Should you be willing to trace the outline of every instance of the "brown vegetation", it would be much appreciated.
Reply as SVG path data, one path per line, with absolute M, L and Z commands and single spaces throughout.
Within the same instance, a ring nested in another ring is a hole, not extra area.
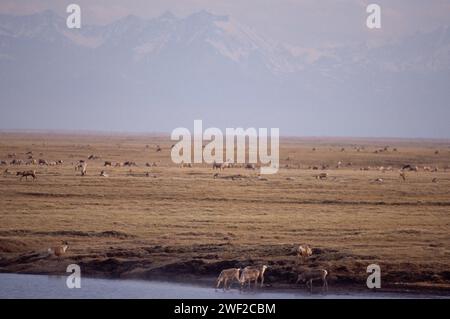
M 383 150 L 386 141 L 358 140 L 282 139 L 280 154 L 280 173 L 258 178 L 259 169 L 229 168 L 213 178 L 215 172 L 210 165 L 195 164 L 191 169 L 183 169 L 170 161 L 171 141 L 165 137 L 151 136 L 81 136 L 1 133 L 0 156 L 4 168 L 13 173 L 0 176 L 0 271 L 35 273 L 64 274 L 67 264 L 78 263 L 85 275 L 130 278 L 206 279 L 211 283 L 222 269 L 266 264 L 270 266 L 266 273 L 266 286 L 296 288 L 295 282 L 300 271 L 295 250 L 299 243 L 309 243 L 313 252 L 306 262 L 309 269 L 327 269 L 330 288 L 365 288 L 367 265 L 374 263 L 381 265 L 383 289 L 432 289 L 450 293 L 450 191 L 449 150 L 447 141 L 419 141 L 389 140 L 390 149 Z M 46 249 L 62 240 L 70 241 L 70 249 L 61 258 L 45 258 Z M 36 165 L 15 164 L 10 167 L 7 158 L 25 159 L 30 149 L 41 158 Z M 14 174 L 34 168 L 38 177 L 33 183 L 21 182 Z M 89 169 L 82 178 L 73 168 L 81 160 L 86 161 L 92 154 L 102 154 L 89 160 Z M 333 177 L 318 181 L 308 167 L 324 168 Z M 108 167 L 109 178 L 99 177 L 105 163 L 101 158 L 118 164 Z M 399 170 L 407 165 L 413 168 L 405 180 L 399 177 Z M 161 145 L 158 152 L 145 152 L 145 145 Z M 440 168 L 434 172 L 415 168 L 424 166 Z M 53 166 L 47 164 L 56 159 L 62 160 L 61 165 Z M 382 174 L 383 183 L 372 183 Z M 144 166 L 148 162 L 158 162 L 158 166 Z M 379 167 L 393 167 L 381 172 Z M 440 149 L 437 155 L 431 150 Z

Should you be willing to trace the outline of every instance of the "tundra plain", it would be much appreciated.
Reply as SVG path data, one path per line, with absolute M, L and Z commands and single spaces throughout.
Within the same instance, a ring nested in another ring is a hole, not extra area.
M 277 174 L 258 176 L 259 171 L 240 168 L 213 170 L 210 165 L 195 164 L 192 168 L 182 168 L 171 161 L 170 152 L 173 142 L 166 136 L 42 133 L 0 133 L 0 159 L 8 163 L 1 165 L 0 188 L 0 272 L 47 274 L 65 274 L 67 265 L 74 263 L 80 265 L 83 275 L 118 278 L 167 279 L 177 281 L 199 281 L 214 287 L 215 279 L 222 269 L 266 264 L 265 289 L 281 288 L 306 289 L 301 285 L 295 285 L 298 273 L 307 268 L 324 268 L 329 272 L 328 281 L 331 290 L 366 289 L 367 266 L 371 264 L 381 265 L 382 290 L 450 293 L 450 140 L 354 139 L 322 138 L 282 138 L 280 142 L 280 169 Z M 28 157 L 49 161 L 63 161 L 62 165 L 10 165 L 14 158 L 28 161 Z M 69 247 L 65 255 L 58 257 L 45 256 L 48 247 L 57 245 L 68 240 Z M 306 262 L 300 262 L 294 251 L 301 244 L 309 244 L 314 253 Z M 15 173 L 26 170 L 36 170 L 37 180 L 21 178 Z M 406 171 L 406 181 L 399 176 L 399 169 L 406 164 L 419 167 L 418 171 Z M 87 162 L 86 176 L 74 169 L 79 159 Z M 136 167 L 114 167 L 115 162 L 135 161 Z M 323 180 L 315 177 L 322 173 L 329 174 Z M 424 170 L 423 167 L 437 168 L 437 172 Z M 105 161 L 112 161 L 112 166 L 104 167 Z M 108 177 L 99 176 L 103 169 Z M 89 160 L 90 154 L 98 158 Z

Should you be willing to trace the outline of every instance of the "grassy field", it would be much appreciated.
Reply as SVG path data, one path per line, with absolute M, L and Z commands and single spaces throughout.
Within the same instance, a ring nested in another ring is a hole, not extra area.
M 366 289 L 366 267 L 373 263 L 381 265 L 383 288 L 393 290 L 411 289 L 421 291 L 439 290 L 450 295 L 450 141 L 344 139 L 282 139 L 280 148 L 281 168 L 278 174 L 258 177 L 258 171 L 235 168 L 220 171 L 218 178 L 213 178 L 214 170 L 205 164 L 183 169 L 172 163 L 170 156 L 171 141 L 167 137 L 143 136 L 0 133 L 0 160 L 11 161 L 7 154 L 15 154 L 16 158 L 26 160 L 28 151 L 33 151 L 33 159 L 64 160 L 63 166 L 2 165 L 0 180 L 0 272 L 13 272 L 62 274 L 69 263 L 78 263 L 85 275 L 127 278 L 169 278 L 173 280 L 200 280 L 214 284 L 212 279 L 223 268 L 256 264 L 271 265 L 266 275 L 267 287 L 295 287 L 296 274 L 304 268 L 323 267 L 330 272 L 330 289 Z M 41 257 L 48 247 L 59 244 L 62 239 L 70 242 L 68 253 L 63 258 Z M 304 264 L 298 262 L 293 249 L 303 242 L 313 246 L 313 256 Z M 37 173 L 37 181 L 20 181 L 14 172 L 34 168 Z M 418 165 L 419 172 L 407 172 L 405 182 L 399 176 L 399 168 L 405 164 Z M 136 161 L 137 167 L 103 167 L 104 161 L 123 162 Z M 82 176 L 73 169 L 79 159 L 88 161 L 87 176 Z M 325 180 L 318 180 L 313 176 L 326 171 L 330 176 Z M 438 167 L 438 172 L 423 171 L 423 166 Z M 308 167 L 330 165 L 326 170 L 313 170 Z M 380 172 L 378 166 L 393 167 L 392 171 Z M 157 167 L 145 167 L 146 162 L 157 162 Z M 99 177 L 100 170 L 105 170 L 110 177 Z M 162 146 L 162 152 L 156 152 L 156 145 Z M 94 160 L 86 160 L 91 155 L 99 156 Z M 335 168 L 340 160 L 343 167 Z

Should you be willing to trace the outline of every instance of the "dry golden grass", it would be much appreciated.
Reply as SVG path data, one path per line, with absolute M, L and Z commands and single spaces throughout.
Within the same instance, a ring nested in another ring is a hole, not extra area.
M 301 139 L 282 139 L 280 155 L 282 168 L 278 174 L 264 176 L 267 180 L 257 178 L 257 172 L 243 169 L 229 169 L 219 172 L 219 177 L 241 174 L 241 179 L 213 178 L 213 170 L 204 164 L 190 168 L 180 168 L 170 161 L 170 146 L 173 142 L 164 137 L 146 136 L 85 136 L 1 133 L 0 138 L 0 159 L 10 161 L 7 154 L 16 153 L 17 158 L 26 159 L 26 152 L 33 151 L 34 159 L 63 160 L 63 166 L 36 166 L 37 181 L 20 181 L 15 172 L 32 166 L 1 166 L 15 174 L 0 176 L 0 271 L 47 273 L 63 272 L 68 263 L 77 261 L 88 274 L 126 277 L 185 276 L 204 277 L 213 276 L 224 266 L 264 263 L 272 266 L 266 275 L 268 284 L 290 286 L 295 280 L 295 273 L 302 267 L 324 267 L 330 270 L 330 282 L 336 286 L 365 287 L 366 267 L 372 263 L 381 264 L 383 287 L 439 288 L 450 292 L 450 170 L 445 170 L 450 163 L 450 150 L 448 141 Z M 43 251 L 61 240 L 68 240 L 71 246 L 65 259 L 38 258 L 32 253 Z M 298 265 L 292 250 L 295 244 L 309 243 L 316 250 L 307 265 Z M 400 180 L 398 169 L 404 164 L 439 167 L 439 172 L 407 172 L 407 181 Z M 92 154 L 101 158 L 88 161 L 87 176 L 81 177 L 71 164 Z M 310 170 L 308 166 L 330 164 L 328 180 L 318 180 L 313 177 L 322 170 Z M 126 168 L 103 167 L 104 161 L 135 161 L 139 167 Z M 361 171 L 366 166 L 392 166 L 394 171 L 382 172 L 377 170 Z M 158 162 L 158 167 L 146 167 L 145 162 Z M 386 145 L 390 146 L 386 152 L 373 153 Z M 99 177 L 100 170 L 107 170 L 109 177 Z M 335 169 L 337 161 L 342 161 L 343 168 Z M 157 143 L 163 148 L 162 152 L 155 152 Z M 356 151 L 355 146 L 364 146 L 364 150 Z M 382 177 L 382 184 L 374 181 Z

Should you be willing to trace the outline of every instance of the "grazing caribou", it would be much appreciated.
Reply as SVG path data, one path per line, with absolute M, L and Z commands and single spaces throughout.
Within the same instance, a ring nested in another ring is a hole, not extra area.
M 10 165 L 22 165 L 23 163 L 23 161 L 19 159 L 13 159 L 10 163 Z
M 312 292 L 312 284 L 313 280 L 316 280 L 321 279 L 322 281 L 322 292 L 325 288 L 328 292 L 328 286 L 326 278 L 328 274 L 327 270 L 323 269 L 317 269 L 315 270 L 308 270 L 298 275 L 298 277 L 296 283 L 297 284 L 300 282 L 306 282 L 306 287 L 311 289 L 310 290 L 311 294 Z
M 413 166 L 409 164 L 405 165 L 403 165 L 401 169 L 402 171 L 406 170 L 411 171 L 416 171 L 416 172 L 418 171 L 418 167 L 417 166 Z
M 240 268 L 228 268 L 230 269 L 226 269 L 222 270 L 218 277 L 216 287 L 215 289 L 218 289 L 221 283 L 223 284 L 223 290 L 228 289 L 230 289 L 231 285 L 232 284 L 234 280 L 239 281 Z M 229 283 L 227 287 L 227 285 L 228 281 Z
M 215 160 L 212 165 L 213 171 L 214 169 L 218 169 L 220 170 L 224 169 L 223 163 L 217 163 Z
M 129 166 L 127 167 L 137 166 L 137 164 L 133 161 L 127 161 L 123 163 L 123 166 Z
M 16 173 L 16 176 L 21 176 L 20 179 L 21 180 L 22 180 L 24 176 L 25 177 L 27 181 L 28 176 L 34 177 L 33 178 L 34 181 L 37 177 L 36 178 L 36 174 L 35 170 L 29 170 L 27 171 L 20 171 Z
M 256 165 L 252 163 L 247 163 L 244 167 L 245 169 L 249 169 L 254 170 L 256 169 Z

